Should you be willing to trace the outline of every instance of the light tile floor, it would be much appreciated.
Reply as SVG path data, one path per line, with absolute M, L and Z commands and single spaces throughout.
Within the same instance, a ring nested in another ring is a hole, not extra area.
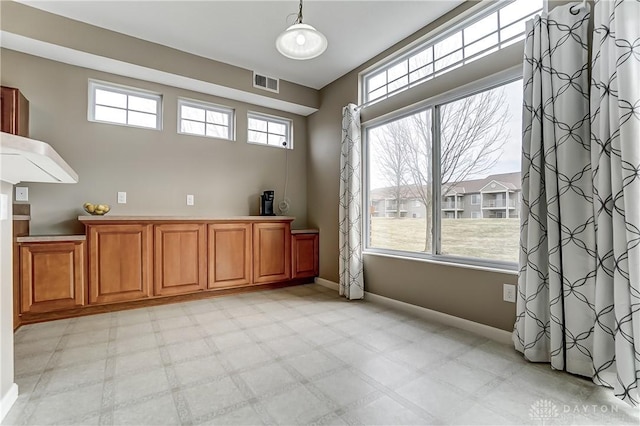
M 638 411 L 615 399 L 609 390 L 596 387 L 590 381 L 552 370 L 548 365 L 529 364 L 511 348 L 461 330 L 426 321 L 367 302 L 347 302 L 332 291 L 314 284 L 168 305 L 23 326 L 15 335 L 16 378 L 21 394 L 3 424 L 39 425 L 44 424 L 86 425 L 227 424 L 356 424 L 379 425 L 430 424 L 630 424 L 639 425 Z

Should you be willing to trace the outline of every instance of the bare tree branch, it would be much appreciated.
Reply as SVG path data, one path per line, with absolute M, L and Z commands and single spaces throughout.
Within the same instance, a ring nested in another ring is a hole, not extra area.
M 505 92 L 503 88 L 486 91 L 440 106 L 440 171 L 442 184 L 452 187 L 472 176 L 488 173 L 495 165 L 502 154 L 504 145 L 508 139 L 507 123 L 510 116 L 505 98 Z M 388 184 L 393 188 L 398 207 L 396 214 L 400 218 L 400 206 L 401 200 L 411 196 L 420 200 L 426 209 L 425 251 L 431 250 L 431 234 L 433 162 L 439 160 L 433 158 L 432 128 L 432 110 L 428 109 L 387 124 L 382 127 L 375 151 L 375 160 Z

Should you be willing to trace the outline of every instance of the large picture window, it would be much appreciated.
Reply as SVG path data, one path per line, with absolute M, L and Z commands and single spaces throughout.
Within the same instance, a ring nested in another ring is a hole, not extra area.
M 382 125 L 368 129 L 366 135 L 369 171 L 368 175 L 370 214 L 368 247 L 432 253 L 431 237 L 433 148 L 431 130 L 432 108 L 427 108 Z M 414 212 L 419 215 L 414 218 Z
M 520 183 L 522 80 L 500 83 L 490 89 L 428 105 L 380 124 L 365 127 L 368 195 L 369 209 L 366 248 L 372 250 L 411 252 L 419 255 L 458 259 L 512 266 L 518 259 Z

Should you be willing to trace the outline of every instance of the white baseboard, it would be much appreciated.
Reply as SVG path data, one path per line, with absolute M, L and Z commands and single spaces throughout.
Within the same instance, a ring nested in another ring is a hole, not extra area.
M 404 302 L 371 293 L 365 291 L 365 300 L 374 303 L 382 305 L 418 316 L 425 319 L 465 330 L 482 336 L 503 344 L 512 344 L 512 336 L 510 332 L 486 325 L 465 319 Z M 316 284 L 335 290 L 339 290 L 339 284 L 332 281 L 321 278 L 315 278 Z
M 332 281 L 317 277 L 314 279 L 315 283 L 324 287 L 338 291 L 339 289 L 339 284 Z
M 0 400 L 0 422 L 3 420 L 17 399 L 18 397 L 18 385 L 15 383 L 13 383 L 7 392 Z

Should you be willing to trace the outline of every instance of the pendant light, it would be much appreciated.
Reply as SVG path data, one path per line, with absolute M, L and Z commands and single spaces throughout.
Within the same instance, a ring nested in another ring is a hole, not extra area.
M 326 49 L 328 44 L 325 36 L 310 25 L 302 23 L 302 0 L 300 1 L 298 16 L 294 24 L 289 27 L 276 38 L 276 47 L 279 52 L 286 57 L 297 60 L 305 60 L 314 58 L 322 54 Z

